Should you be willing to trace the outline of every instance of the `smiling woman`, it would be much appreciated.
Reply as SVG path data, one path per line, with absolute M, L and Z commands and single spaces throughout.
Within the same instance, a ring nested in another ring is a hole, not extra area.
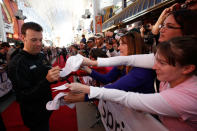
M 187 38 L 178 38 L 174 40 L 174 39 L 169 42 L 164 42 L 157 46 L 157 52 L 155 56 L 155 63 L 153 67 L 156 71 L 158 80 L 162 81 L 166 81 L 170 83 L 170 87 L 172 88 L 188 79 L 189 78 L 196 73 L 196 66 L 197 68 L 196 62 L 190 57 L 193 57 L 197 55 L 194 53 L 192 53 L 192 48 L 196 49 L 195 45 L 193 45 L 195 39 L 190 39 L 186 37 Z M 176 72 L 177 73 L 172 73 L 172 72 Z
M 160 35 L 159 42 L 167 41 L 168 40 L 174 37 L 188 35 L 196 35 L 197 37 L 197 33 L 195 29 L 194 31 L 194 26 L 196 26 L 196 24 L 195 24 L 197 20 L 195 16 L 197 15 L 197 11 L 193 11 L 184 9 L 176 11 L 174 11 L 169 13 L 169 14 L 164 21 L 162 25 L 160 25 Z

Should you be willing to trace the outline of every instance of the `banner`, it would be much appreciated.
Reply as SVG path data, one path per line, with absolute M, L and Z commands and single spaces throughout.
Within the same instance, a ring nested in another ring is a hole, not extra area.
M 12 88 L 12 84 L 8 77 L 7 78 L 7 74 L 4 70 L 2 73 L 0 68 L 0 97 L 1 97 L 7 94 Z
M 148 113 L 136 111 L 125 107 L 123 105 L 107 101 L 100 100 L 98 106 L 102 121 L 106 131 L 167 131 L 167 129 L 157 120 L 149 114 Z
M 95 33 L 101 33 L 102 31 L 102 16 L 95 16 Z

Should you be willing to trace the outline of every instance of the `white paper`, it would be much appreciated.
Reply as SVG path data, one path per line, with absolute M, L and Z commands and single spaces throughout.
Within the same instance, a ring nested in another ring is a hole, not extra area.
M 8 77 L 7 79 L 7 74 L 8 73 L 4 72 L 2 74 L 2 80 L 3 82 L 7 81 Z
M 64 77 L 71 73 L 71 72 L 76 71 L 79 69 L 83 61 L 83 56 L 79 54 L 75 55 L 77 56 L 72 56 L 68 58 L 66 64 L 64 68 L 63 67 L 61 72 L 60 70 L 60 77 Z
M 66 97 L 67 93 L 59 92 L 61 93 L 58 93 L 52 101 L 47 102 L 46 107 L 47 110 L 58 110 L 60 106 L 64 106 L 65 105 L 72 109 L 75 107 L 75 103 L 72 103 L 70 104 L 65 101 L 64 101 L 63 97 L 64 98 L 65 95 Z
M 52 89 L 57 91 L 60 90 L 64 90 L 68 88 L 68 86 L 67 88 L 65 84 L 57 87 L 52 88 Z

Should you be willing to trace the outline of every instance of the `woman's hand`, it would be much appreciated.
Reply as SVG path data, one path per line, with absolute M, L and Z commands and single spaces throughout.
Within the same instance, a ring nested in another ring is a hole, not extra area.
M 89 95 L 90 91 L 90 87 L 89 86 L 78 83 L 73 83 L 65 85 L 70 89 L 72 93 L 77 93 L 75 94 L 84 93 L 88 93 Z
M 97 66 L 97 61 L 93 61 L 88 58 L 84 57 L 83 58 L 82 66 Z
M 172 11 L 173 7 L 169 7 L 169 8 L 164 9 L 160 16 L 158 20 L 160 24 L 163 24 L 164 21 L 171 11 Z
M 85 98 L 85 93 L 80 93 L 78 94 L 70 92 L 65 96 L 64 97 L 64 101 L 66 101 L 68 103 L 74 103 L 79 102 L 83 102 Z
M 91 70 L 88 66 L 84 66 L 80 69 L 88 73 L 89 74 L 93 73 L 92 72 L 92 68 Z
M 163 24 L 164 21 L 169 14 L 172 10 L 173 7 L 171 7 L 164 9 L 163 12 L 162 12 L 154 26 L 152 28 L 152 32 L 155 36 L 156 35 L 158 34 L 160 29 L 159 28 L 160 25 Z

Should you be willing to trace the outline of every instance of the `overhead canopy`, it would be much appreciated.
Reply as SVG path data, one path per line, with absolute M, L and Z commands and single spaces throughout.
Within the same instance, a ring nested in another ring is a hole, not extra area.
M 176 0 L 137 0 L 130 5 L 124 9 L 118 14 L 114 16 L 105 22 L 103 23 L 102 27 L 102 31 L 104 32 L 115 27 L 121 22 L 124 23 L 126 23 L 135 19 L 146 14 L 155 10 L 165 5 L 167 5 L 174 2 Z
M 18 2 L 20 7 L 19 8 L 23 10 L 23 14 L 27 17 L 26 22 L 29 21 L 39 22 L 44 28 L 49 35 L 49 38 L 53 37 L 58 38 L 60 38 L 60 43 L 71 43 L 74 37 L 74 31 L 77 26 L 82 18 L 82 16 L 85 12 L 85 9 L 91 4 L 89 4 L 91 0 L 18 0 Z

